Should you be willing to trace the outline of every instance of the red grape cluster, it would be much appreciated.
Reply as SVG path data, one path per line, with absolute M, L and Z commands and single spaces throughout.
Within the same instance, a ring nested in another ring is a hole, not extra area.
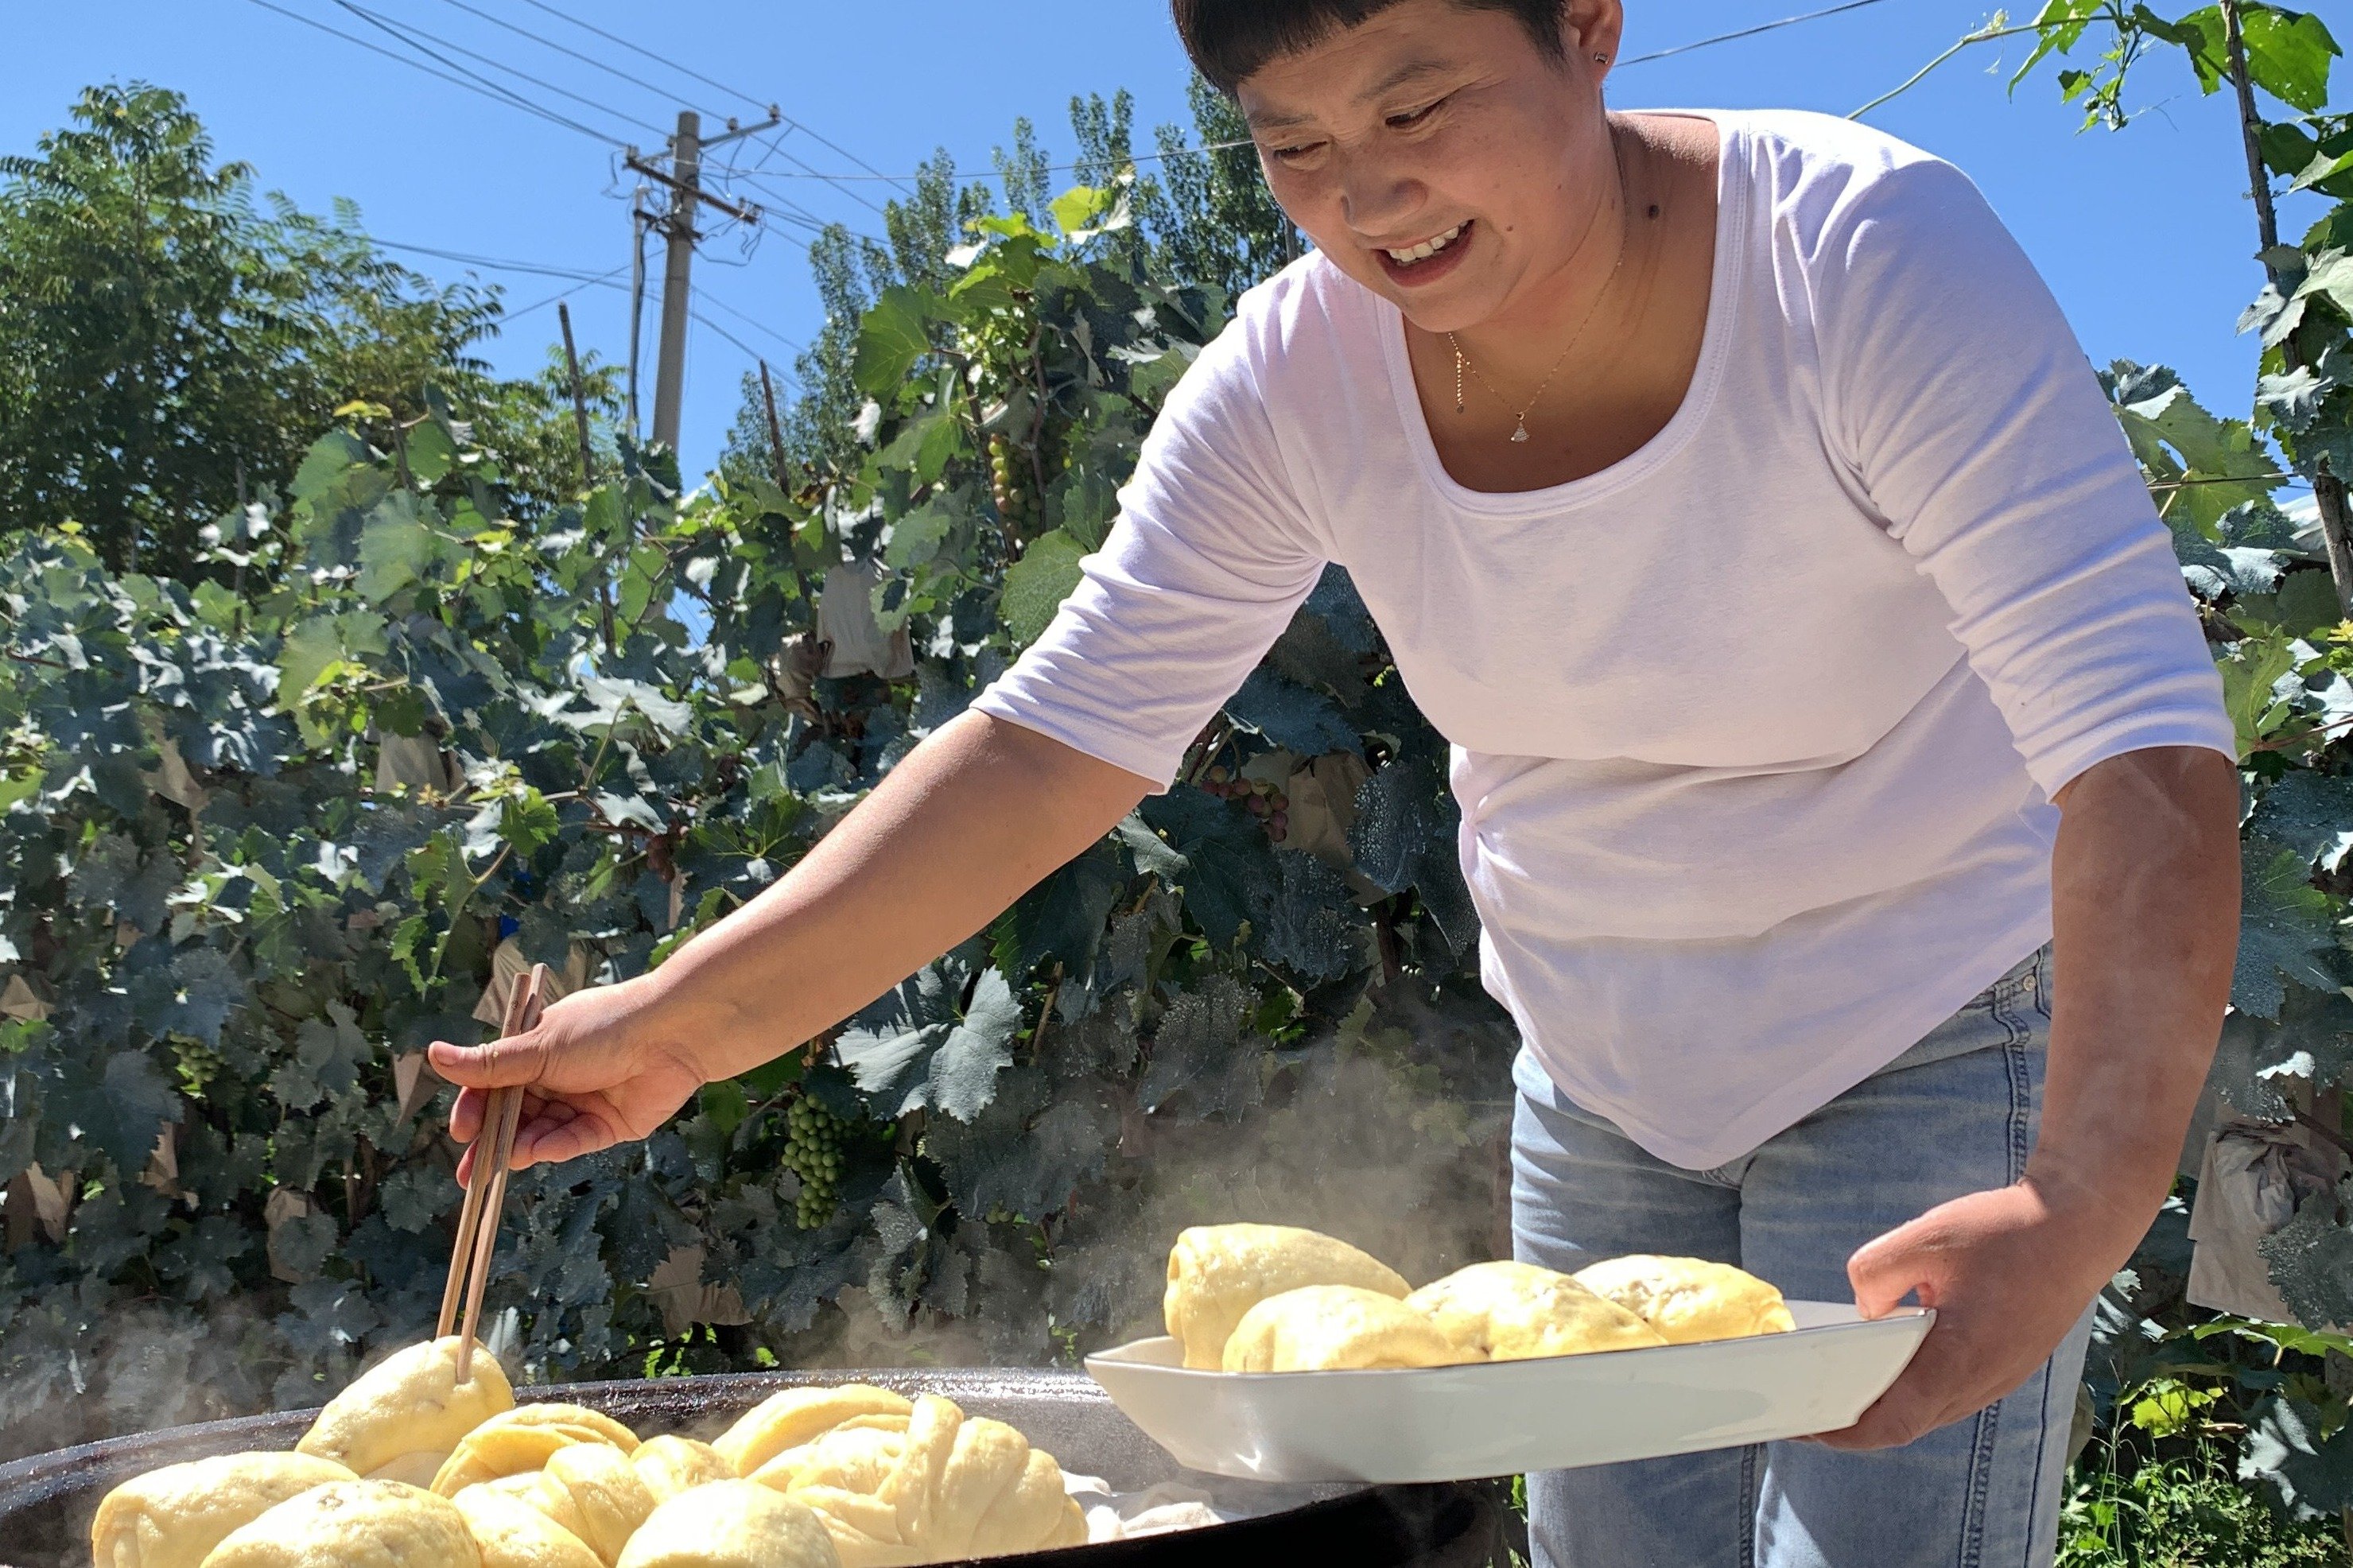
M 1212 795 L 1236 802 L 1261 821 L 1271 841 L 1281 843 L 1287 837 L 1289 798 L 1277 784 L 1239 776 L 1222 764 L 1209 768 L 1201 787 Z

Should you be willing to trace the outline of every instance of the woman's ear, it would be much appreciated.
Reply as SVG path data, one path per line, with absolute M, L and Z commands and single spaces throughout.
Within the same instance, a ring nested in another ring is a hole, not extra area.
M 1622 0 L 1565 0 L 1561 7 L 1561 39 L 1568 58 L 1600 76 L 1617 62 L 1624 31 L 1624 11 Z

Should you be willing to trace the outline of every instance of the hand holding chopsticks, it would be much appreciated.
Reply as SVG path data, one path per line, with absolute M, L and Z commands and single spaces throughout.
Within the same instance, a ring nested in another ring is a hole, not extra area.
M 491 1265 L 494 1254 L 507 1181 L 522 1107 L 523 1089 L 515 1087 L 488 1090 L 480 1126 L 474 1141 L 455 1243 L 436 1336 L 446 1337 L 457 1327 L 461 1333 L 456 1373 L 460 1383 L 467 1381 Z M 518 980 L 511 992 L 500 1037 L 521 1035 L 538 1026 L 549 969 L 540 963 Z M 462 1327 L 458 1322 L 460 1300 L 463 1303 Z

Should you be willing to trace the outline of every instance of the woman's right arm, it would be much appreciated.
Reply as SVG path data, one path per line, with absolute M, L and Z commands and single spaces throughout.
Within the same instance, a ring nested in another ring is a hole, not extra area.
M 781 879 L 728 919 L 685 944 L 659 969 L 618 984 L 586 990 L 552 1005 L 535 1030 L 474 1048 L 437 1042 L 429 1056 L 436 1071 L 462 1088 L 451 1131 L 468 1142 L 479 1131 L 485 1090 L 522 1085 L 526 1095 L 514 1164 L 562 1162 L 653 1132 L 705 1083 L 739 1075 L 806 1042 L 982 928 L 1030 888 L 1105 835 L 1157 784 L 1033 731 L 976 711 L 948 723 L 900 763 L 874 791 Z

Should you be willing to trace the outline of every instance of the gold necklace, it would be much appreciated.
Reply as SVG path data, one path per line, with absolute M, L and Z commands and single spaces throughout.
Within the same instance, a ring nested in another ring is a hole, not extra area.
M 1571 352 L 1577 347 L 1596 317 L 1624 262 L 1627 247 L 1627 233 L 1622 229 L 1620 247 L 1611 273 L 1578 328 L 1525 405 L 1516 414 L 1515 429 L 1508 439 L 1514 444 L 1525 444 L 1532 439 L 1525 420 L 1536 405 Z M 1455 358 L 1455 405 L 1458 415 L 1465 413 L 1464 377 L 1466 370 L 1509 408 L 1510 401 L 1469 359 L 1452 331 L 1445 334 Z

